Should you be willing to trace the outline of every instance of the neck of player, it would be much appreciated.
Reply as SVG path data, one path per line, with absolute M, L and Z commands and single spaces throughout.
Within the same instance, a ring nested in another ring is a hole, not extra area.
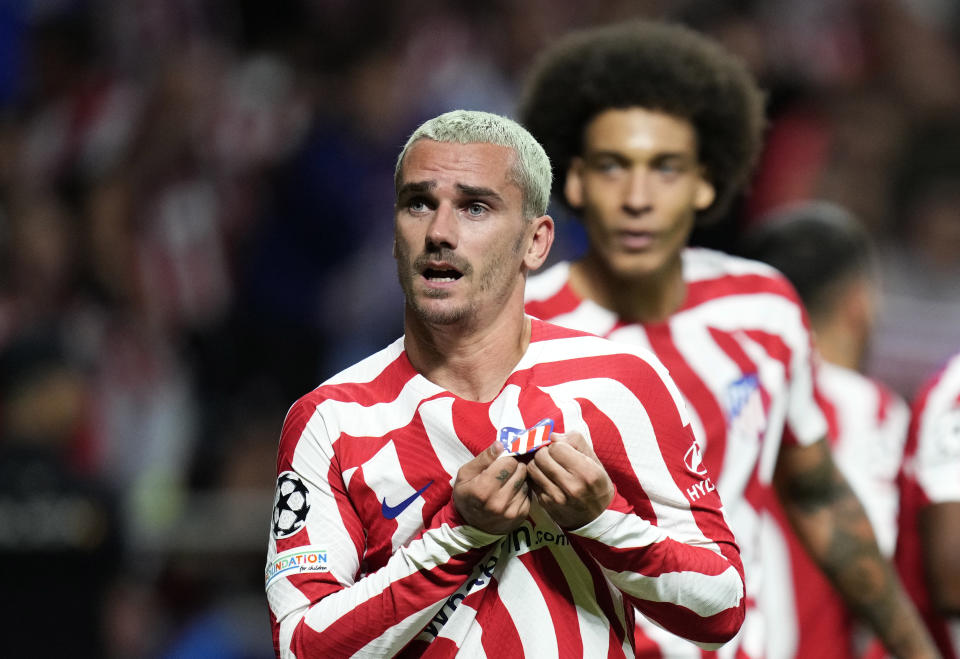
M 683 278 L 682 260 L 679 254 L 673 259 L 658 269 L 630 275 L 623 275 L 613 271 L 603 257 L 589 251 L 583 258 L 572 265 L 570 277 L 571 286 L 576 294 L 616 313 L 624 321 L 644 323 L 655 323 L 665 321 L 680 308 L 686 298 L 686 285 Z
M 861 370 L 865 356 L 867 343 L 864 338 L 844 328 L 838 327 L 836 323 L 819 322 L 821 323 L 813 323 L 812 328 L 816 346 L 824 360 L 833 364 L 853 370 Z
M 496 315 L 492 321 L 485 324 L 471 323 L 469 327 L 466 322 L 441 325 L 427 323 L 408 308 L 405 317 L 405 348 L 408 358 L 415 369 L 429 380 L 463 399 L 480 402 L 489 402 L 499 394 L 504 384 L 526 351 L 531 337 L 531 321 L 523 312 L 521 297 L 504 306 L 504 311 Z

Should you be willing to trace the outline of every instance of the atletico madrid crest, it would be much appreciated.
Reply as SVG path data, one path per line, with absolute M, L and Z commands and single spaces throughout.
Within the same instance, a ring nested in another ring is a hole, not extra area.
M 530 428 L 520 429 L 505 427 L 501 428 L 499 434 L 499 440 L 507 454 L 516 456 L 525 455 L 551 443 L 551 436 L 554 423 L 551 418 L 545 418 Z

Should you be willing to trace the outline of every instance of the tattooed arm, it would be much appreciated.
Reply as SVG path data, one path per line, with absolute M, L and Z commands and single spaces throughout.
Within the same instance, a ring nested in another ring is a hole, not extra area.
M 785 445 L 781 448 L 776 471 L 775 484 L 781 502 L 794 528 L 813 559 L 833 583 L 851 609 L 866 621 L 894 656 L 908 658 L 939 656 L 918 615 L 887 560 L 880 554 L 873 530 L 860 502 L 835 464 L 826 441 L 821 440 L 809 446 Z

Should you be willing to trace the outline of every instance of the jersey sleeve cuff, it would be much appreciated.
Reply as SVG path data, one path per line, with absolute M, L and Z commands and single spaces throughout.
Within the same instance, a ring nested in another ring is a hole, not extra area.
M 460 515 L 452 499 L 437 513 L 434 526 L 446 526 L 451 534 L 472 547 L 482 547 L 493 543 L 503 538 L 503 534 L 497 534 L 489 533 L 468 524 Z
M 620 522 L 623 514 L 629 514 L 633 512 L 632 506 L 620 495 L 619 491 L 615 491 L 614 496 L 607 508 L 595 519 L 578 528 L 568 530 L 569 533 L 595 540 L 601 540 L 602 536 Z

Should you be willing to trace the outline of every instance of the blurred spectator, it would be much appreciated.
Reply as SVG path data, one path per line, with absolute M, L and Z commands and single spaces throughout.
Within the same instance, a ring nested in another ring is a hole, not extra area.
M 204 489 L 195 492 L 173 532 L 176 542 L 161 541 L 150 550 L 168 558 L 157 583 L 160 595 L 171 613 L 166 641 L 158 656 L 170 659 L 267 659 L 274 654 L 261 591 L 263 585 L 263 523 L 270 515 L 276 453 L 276 426 L 282 422 L 287 406 L 275 395 L 261 389 L 248 392 L 235 404 L 221 433 L 217 462 L 202 462 Z
M 104 607 L 107 591 L 122 564 L 121 533 L 114 497 L 103 483 L 82 474 L 70 462 L 70 452 L 86 422 L 84 378 L 54 334 L 37 332 L 14 339 L 0 354 L 0 556 L 0 582 L 9 605 L 3 619 L 3 655 L 16 657 L 43 656 L 104 657 L 106 649 Z
M 18 106 L 20 122 L 19 142 L 14 181 L 18 190 L 41 194 L 51 189 L 68 192 L 71 199 L 81 198 L 88 183 L 117 164 L 138 118 L 139 106 L 139 86 L 114 74 L 101 58 L 92 16 L 80 3 L 52 3 L 47 13 L 37 11 L 31 22 L 25 52 L 26 69 Z
M 7 206 L 5 235 L 2 264 L 0 264 L 0 346 L 13 337 L 35 326 L 50 326 L 61 317 L 75 311 L 78 271 L 77 234 L 74 219 L 67 208 L 54 197 L 37 195 L 18 199 Z
M 809 314 L 814 343 L 823 359 L 817 373 L 817 384 L 828 421 L 828 437 L 835 460 L 864 505 L 884 556 L 892 557 L 897 534 L 898 491 L 896 481 L 906 438 L 909 411 L 905 401 L 879 382 L 860 375 L 874 324 L 879 294 L 872 246 L 866 229 L 846 210 L 828 202 L 808 201 L 774 211 L 743 237 L 743 255 L 767 262 L 785 274 L 797 290 Z M 765 534 L 764 561 L 780 566 L 764 584 L 764 609 L 778 630 L 766 655 L 775 658 L 822 656 L 860 657 L 867 646 L 866 630 L 857 630 L 854 617 L 791 530 L 787 517 L 774 499 L 768 505 L 773 516 Z

